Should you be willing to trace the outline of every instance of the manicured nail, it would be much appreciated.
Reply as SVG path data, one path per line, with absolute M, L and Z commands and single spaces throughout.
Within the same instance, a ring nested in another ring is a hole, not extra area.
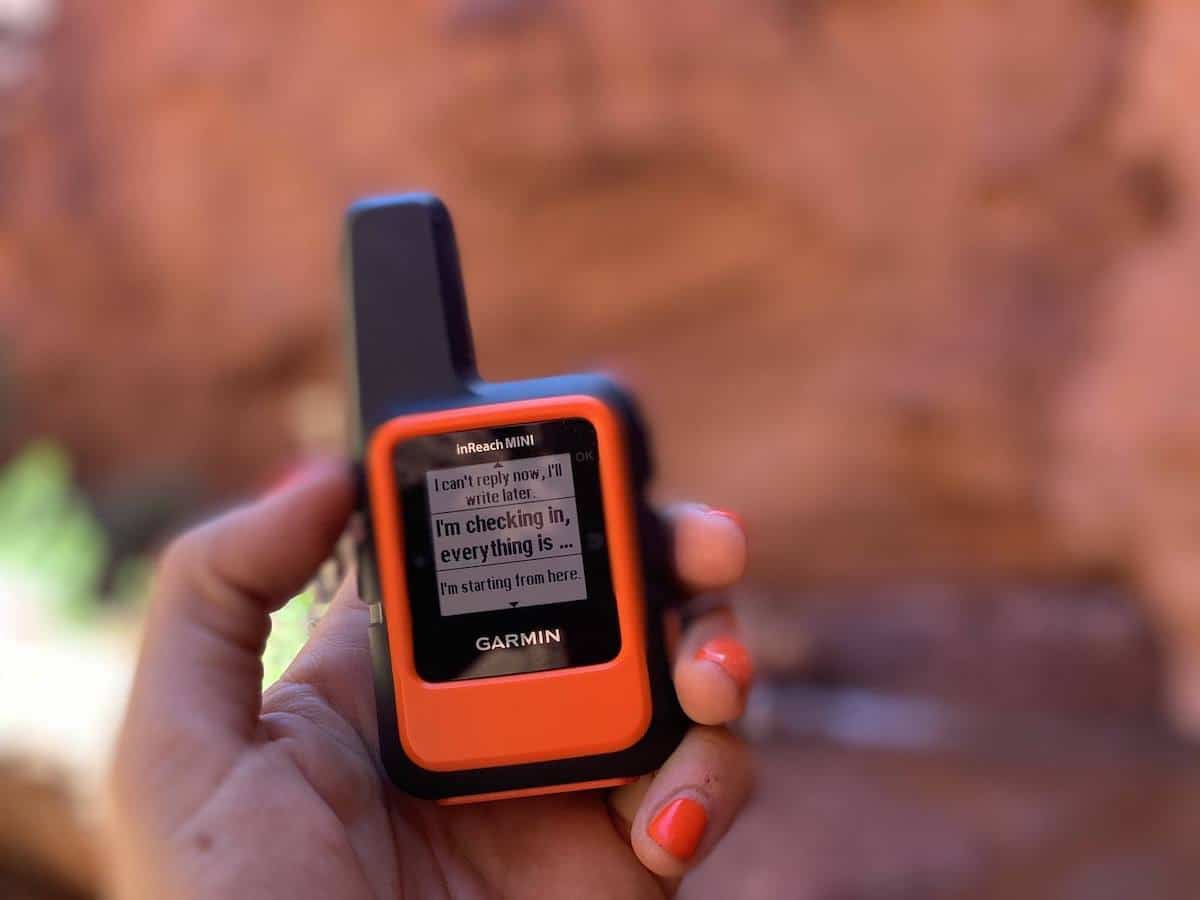
M 291 487 L 305 480 L 315 471 L 322 468 L 328 464 L 327 460 L 310 458 L 296 461 L 285 468 L 273 479 L 269 482 L 264 494 L 269 495 L 278 493 Z
M 654 816 L 647 829 L 649 836 L 660 846 L 678 860 L 686 862 L 694 855 L 707 825 L 707 814 L 705 808 L 697 801 L 689 797 L 681 797 L 672 801 L 665 806 Z
M 740 515 L 730 510 L 720 509 L 715 508 L 707 510 L 706 515 L 721 517 L 732 521 L 741 529 L 745 532 L 745 527 L 744 522 Z
M 714 662 L 723 669 L 743 688 L 749 685 L 753 677 L 753 665 L 750 655 L 744 645 L 735 638 L 727 636 L 718 636 L 701 646 L 695 655 L 696 660 Z

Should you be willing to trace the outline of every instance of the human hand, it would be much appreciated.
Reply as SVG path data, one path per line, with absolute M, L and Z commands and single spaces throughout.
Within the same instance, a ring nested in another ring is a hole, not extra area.
M 240 508 L 183 536 L 167 551 L 158 573 L 127 716 L 120 736 L 111 780 L 113 885 L 118 898 L 292 898 L 661 897 L 673 893 L 681 877 L 720 840 L 743 805 L 751 785 L 747 751 L 721 726 L 741 715 L 751 664 L 726 610 L 710 612 L 691 623 L 678 642 L 673 678 L 684 711 L 697 723 L 658 772 L 616 789 L 445 807 L 405 795 L 387 783 L 379 759 L 365 606 L 348 580 L 298 657 L 276 685 L 260 695 L 262 650 L 270 628 L 269 614 L 300 590 L 331 551 L 352 510 L 353 486 L 348 466 L 324 463 L 257 503 Z M 692 592 L 715 590 L 740 579 L 745 563 L 745 538 L 736 520 L 698 505 L 667 510 L 677 577 Z

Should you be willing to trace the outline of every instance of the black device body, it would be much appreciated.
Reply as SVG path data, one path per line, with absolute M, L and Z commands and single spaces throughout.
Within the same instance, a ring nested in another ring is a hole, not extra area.
M 611 752 L 444 771 L 422 767 L 407 754 L 399 737 L 396 683 L 380 571 L 380 552 L 404 554 L 413 601 L 412 645 L 419 677 L 432 683 L 478 677 L 505 677 L 505 666 L 479 669 L 468 645 L 453 638 L 463 620 L 501 621 L 472 628 L 499 632 L 535 628 L 547 606 L 440 617 L 429 611 L 429 572 L 416 571 L 430 540 L 420 532 L 428 514 L 419 479 L 449 462 L 427 447 L 429 464 L 405 475 L 406 458 L 396 455 L 401 517 L 406 523 L 407 547 L 381 548 L 371 493 L 364 490 L 361 509 L 366 526 L 358 554 L 358 590 L 371 611 L 370 640 L 382 760 L 390 779 L 400 788 L 419 797 L 443 800 L 529 794 L 639 776 L 658 767 L 681 741 L 687 725 L 674 692 L 664 631 L 664 615 L 678 590 L 669 569 L 662 527 L 644 497 L 652 467 L 646 432 L 630 395 L 606 375 L 575 374 L 504 383 L 484 382 L 477 374 L 454 233 L 449 215 L 440 201 L 430 195 L 410 194 L 371 199 L 354 205 L 348 213 L 345 258 L 353 367 L 354 443 L 361 460 L 377 430 L 402 417 L 571 396 L 593 397 L 619 417 L 629 457 L 624 463 L 635 508 L 645 612 L 645 650 L 653 713 L 644 734 L 627 747 Z M 557 605 L 563 612 L 583 617 L 558 664 L 519 650 L 508 655 L 513 673 L 588 665 L 612 657 L 615 624 L 605 625 L 605 609 L 585 603 Z M 545 426 L 539 452 L 586 454 L 587 430 L 565 418 L 551 423 L 512 422 L 513 427 Z M 600 496 L 592 475 L 576 464 L 574 499 L 581 520 L 595 522 Z M 591 594 L 604 598 L 605 560 L 584 550 L 582 562 Z M 522 462 L 522 452 L 496 451 L 482 456 L 483 462 Z

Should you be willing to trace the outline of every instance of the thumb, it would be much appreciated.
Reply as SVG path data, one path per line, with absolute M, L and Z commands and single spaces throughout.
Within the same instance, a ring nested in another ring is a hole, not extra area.
M 144 762 L 178 756 L 196 763 L 202 749 L 217 766 L 223 753 L 240 747 L 253 736 L 260 708 L 262 670 L 260 657 L 270 627 L 269 614 L 302 588 L 331 551 L 352 510 L 354 490 L 350 466 L 341 462 L 318 462 L 261 501 L 238 508 L 182 536 L 168 548 L 158 571 L 118 755 Z

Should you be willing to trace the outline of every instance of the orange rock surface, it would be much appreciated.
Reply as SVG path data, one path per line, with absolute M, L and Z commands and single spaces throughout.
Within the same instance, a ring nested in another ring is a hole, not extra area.
M 12 439 L 49 431 L 76 450 L 93 485 L 178 469 L 195 473 L 212 495 L 245 488 L 298 447 L 333 443 L 341 411 L 341 309 L 336 263 L 340 211 L 366 192 L 421 187 L 441 193 L 457 217 L 482 370 L 494 379 L 602 365 L 621 373 L 640 393 L 657 433 L 663 496 L 695 495 L 742 512 L 750 525 L 760 583 L 925 574 L 1084 578 L 1097 571 L 1137 574 L 1188 640 L 1200 644 L 1200 615 L 1179 612 L 1200 581 L 1195 522 L 1199 420 L 1195 355 L 1200 135 L 1187 90 L 1199 28 L 1186 4 L 1031 0 L 1008 4 L 799 2 L 603 4 L 506 0 L 400 4 L 371 0 L 324 4 L 112 0 L 64 4 L 38 45 L 30 76 L 6 94 L 0 227 L 0 319 Z

